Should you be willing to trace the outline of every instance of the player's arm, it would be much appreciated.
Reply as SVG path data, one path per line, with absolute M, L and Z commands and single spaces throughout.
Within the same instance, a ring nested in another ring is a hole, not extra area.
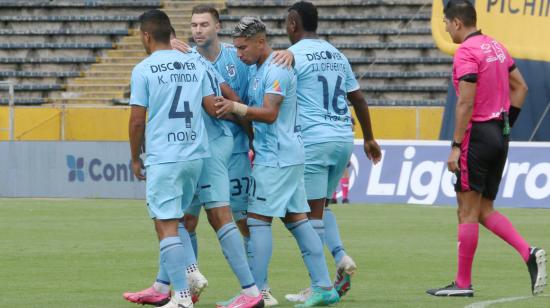
M 472 115 L 477 83 L 475 82 L 463 80 L 459 82 L 459 96 L 457 100 L 456 107 L 455 124 L 455 128 L 453 136 L 456 143 L 461 143 L 463 139 Z
M 514 66 L 512 70 L 509 75 L 510 95 L 511 104 L 509 112 L 509 118 L 510 126 L 513 126 L 518 117 L 525 100 L 527 94 L 528 88 L 526 82 L 525 82 L 521 73 L 518 68 Z
M 453 135 L 453 144 L 457 143 L 461 144 L 463 140 L 471 118 L 475 99 L 479 68 L 479 64 L 476 56 L 466 49 L 459 48 L 456 52 L 454 57 L 453 64 L 455 70 L 454 74 L 458 80 L 458 96 L 455 111 L 455 127 Z M 461 146 L 452 146 L 450 155 L 447 162 L 448 170 L 455 173 L 459 171 L 459 166 L 458 162 L 461 152 Z
M 220 86 L 222 96 L 225 98 L 233 101 L 242 102 L 242 101 L 238 94 L 236 94 L 227 82 L 223 82 Z
M 225 98 L 232 101 L 238 102 L 242 102 L 241 98 L 238 96 L 226 82 L 225 82 L 221 84 L 220 85 L 221 93 L 223 97 L 217 97 L 216 100 L 219 101 L 223 100 Z M 222 118 L 226 120 L 229 120 L 240 124 L 240 122 L 238 118 L 234 115 L 230 113 L 229 114 L 225 114 Z
M 131 152 L 132 165 L 133 171 L 136 177 L 140 180 L 145 180 L 145 176 L 143 175 L 141 171 L 144 167 L 139 155 L 143 145 L 145 129 L 146 113 L 146 108 L 141 106 L 135 105 L 131 105 L 131 113 L 129 123 L 129 136 Z
M 453 137 L 453 141 L 459 144 L 462 142 L 472 115 L 477 83 L 472 79 L 459 81 L 459 94 L 456 105 L 455 126 Z M 452 147 L 447 163 L 448 170 L 454 173 L 459 172 L 459 166 L 458 161 L 461 151 L 461 147 Z
M 263 81 L 265 88 L 262 99 L 262 104 L 259 104 L 259 107 L 250 107 L 244 104 L 228 100 L 225 100 L 217 103 L 218 115 L 221 116 L 228 113 L 232 113 L 249 121 L 256 121 L 271 124 L 275 122 L 278 116 L 280 106 L 284 99 L 287 90 L 291 85 L 292 78 L 294 77 L 290 71 L 285 68 L 281 68 L 273 65 L 265 77 Z
M 225 99 L 216 103 L 217 111 L 219 116 L 223 116 L 226 114 L 231 113 L 249 121 L 257 121 L 271 124 L 275 122 L 278 116 L 280 106 L 283 101 L 284 97 L 277 94 L 269 93 L 264 95 L 262 107 L 249 107 L 244 104 Z
M 141 70 L 141 66 L 138 65 L 133 69 L 131 79 L 131 93 L 130 98 L 131 112 L 129 122 L 129 137 L 131 152 L 132 169 L 135 176 L 140 180 L 145 180 L 145 176 L 141 173 L 144 166 L 140 156 L 142 149 L 144 149 L 145 141 L 146 111 L 149 103 L 148 88 L 148 82 Z
M 382 156 L 380 147 L 375 140 L 372 131 L 372 127 L 368 105 L 360 89 L 360 86 L 356 79 L 348 60 L 345 66 L 345 91 L 347 98 L 351 103 L 354 108 L 355 112 L 363 133 L 364 143 L 364 151 L 369 159 L 375 164 L 379 162 Z
M 354 108 L 355 112 L 363 133 L 364 143 L 365 152 L 367 156 L 374 164 L 378 163 L 381 159 L 381 152 L 380 147 L 375 140 L 373 135 L 369 109 L 368 110 L 368 105 L 360 89 L 347 93 L 347 98 L 351 103 Z

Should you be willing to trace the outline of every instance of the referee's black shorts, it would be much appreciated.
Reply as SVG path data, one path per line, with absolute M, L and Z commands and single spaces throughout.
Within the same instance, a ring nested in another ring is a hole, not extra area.
M 462 142 L 459 164 L 460 169 L 455 186 L 455 192 L 478 191 L 483 197 L 491 200 L 495 199 L 497 195 L 507 157 L 509 138 L 503 135 L 503 130 L 504 122 L 501 120 L 491 120 L 486 122 L 471 122 L 469 127 Z

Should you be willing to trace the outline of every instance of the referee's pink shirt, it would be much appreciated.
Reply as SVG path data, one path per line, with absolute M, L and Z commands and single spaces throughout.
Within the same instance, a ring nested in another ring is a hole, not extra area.
M 509 74 L 515 67 L 514 61 L 510 56 L 505 47 L 490 37 L 478 31 L 469 35 L 456 51 L 453 62 L 453 82 L 457 96 L 459 96 L 459 81 L 463 78 L 477 76 L 476 91 L 471 121 L 476 122 L 481 122 L 499 118 L 502 111 L 509 111 L 510 106 L 509 85 Z

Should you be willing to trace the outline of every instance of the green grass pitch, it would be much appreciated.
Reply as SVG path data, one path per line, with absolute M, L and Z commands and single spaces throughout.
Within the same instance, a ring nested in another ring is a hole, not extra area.
M 122 299 L 121 294 L 128 290 L 138 290 L 150 286 L 156 274 L 158 258 L 158 245 L 152 226 L 142 201 L 122 200 L 0 199 L 0 307 L 136 307 Z M 456 262 L 456 221 L 454 208 L 399 205 L 342 206 L 337 204 L 333 208 L 339 222 L 346 249 L 358 264 L 358 272 L 352 280 L 352 289 L 338 307 L 462 307 L 478 302 L 530 295 L 528 273 L 518 254 L 509 246 L 481 227 L 479 244 L 474 264 L 474 278 L 475 297 L 470 299 L 450 298 L 434 298 L 425 294 L 426 289 L 447 284 L 454 278 Z M 274 251 L 269 276 L 271 286 L 282 307 L 293 307 L 285 301 L 283 295 L 307 287 L 308 279 L 296 243 L 280 222 L 274 222 Z M 221 253 L 214 233 L 207 224 L 204 213 L 198 230 L 200 268 L 211 283 L 196 307 L 214 307 L 216 301 L 228 299 L 239 291 L 238 283 L 231 273 Z M 550 250 L 550 210 L 534 209 L 502 209 L 529 242 Z M 550 307 L 550 297 L 542 296 L 518 301 L 489 305 L 493 307 Z M 329 268 L 334 275 L 334 263 L 327 251 Z

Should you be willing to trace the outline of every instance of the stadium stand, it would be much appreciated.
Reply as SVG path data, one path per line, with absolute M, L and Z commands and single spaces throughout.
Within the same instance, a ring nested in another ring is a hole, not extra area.
M 319 35 L 332 43 L 348 57 L 365 93 L 370 105 L 379 106 L 443 106 L 447 90 L 447 85 L 450 75 L 451 57 L 440 52 L 432 42 L 430 23 L 431 0 L 401 0 L 397 1 L 379 0 L 322 0 L 314 2 L 319 10 Z M 285 8 L 294 1 L 280 1 L 228 0 L 227 5 L 227 14 L 221 17 L 224 24 L 223 36 L 229 36 L 231 27 L 244 15 L 259 15 L 267 24 L 275 48 L 287 48 L 288 42 L 284 28 L 284 18 Z
M 91 63 L 101 63 L 102 56 L 109 50 L 118 48 L 117 43 L 125 36 L 129 35 L 140 13 L 149 8 L 160 7 L 160 1 L 119 1 L 115 0 L 87 1 L 80 0 L 72 1 L 49 1 L 35 0 L 27 1 L 0 1 L 1 12 L 0 21 L 3 26 L 0 32 L 0 80 L 15 82 L 16 104 L 38 104 L 50 102 L 61 103 L 59 98 L 78 95 L 72 92 L 74 88 L 72 81 L 85 74 Z M 2 96 L 0 103 L 5 104 L 8 100 Z M 86 92 L 87 88 L 77 88 Z M 0 90 L 7 87 L 0 86 Z
M 0 81 L 8 80 L 16 83 L 16 104 L 24 105 L 45 104 L 80 106 L 91 105 L 108 107 L 114 104 L 127 104 L 131 69 L 146 56 L 140 41 L 137 20 L 143 11 L 153 8 L 161 8 L 170 16 L 178 37 L 186 42 L 191 35 L 189 27 L 190 13 L 193 6 L 202 3 L 214 4 L 222 13 L 222 40 L 231 42 L 230 33 L 233 26 L 243 15 L 259 15 L 268 26 L 273 48 L 287 48 L 289 43 L 284 30 L 285 9 L 295 1 L 215 0 L 174 0 L 128 1 L 106 0 L 10 1 L 0 0 L 0 22 L 3 26 L 0 32 Z M 370 105 L 376 107 L 373 111 L 376 130 L 384 132 L 381 138 L 437 138 L 449 78 L 452 59 L 437 49 L 431 36 L 430 18 L 431 0 L 314 0 L 320 11 L 319 35 L 341 49 L 349 59 Z M 6 86 L 0 86 L 0 104 L 7 104 Z M 376 120 L 387 118 L 388 114 L 397 115 L 392 122 Z M 395 123 L 407 128 L 400 130 Z

